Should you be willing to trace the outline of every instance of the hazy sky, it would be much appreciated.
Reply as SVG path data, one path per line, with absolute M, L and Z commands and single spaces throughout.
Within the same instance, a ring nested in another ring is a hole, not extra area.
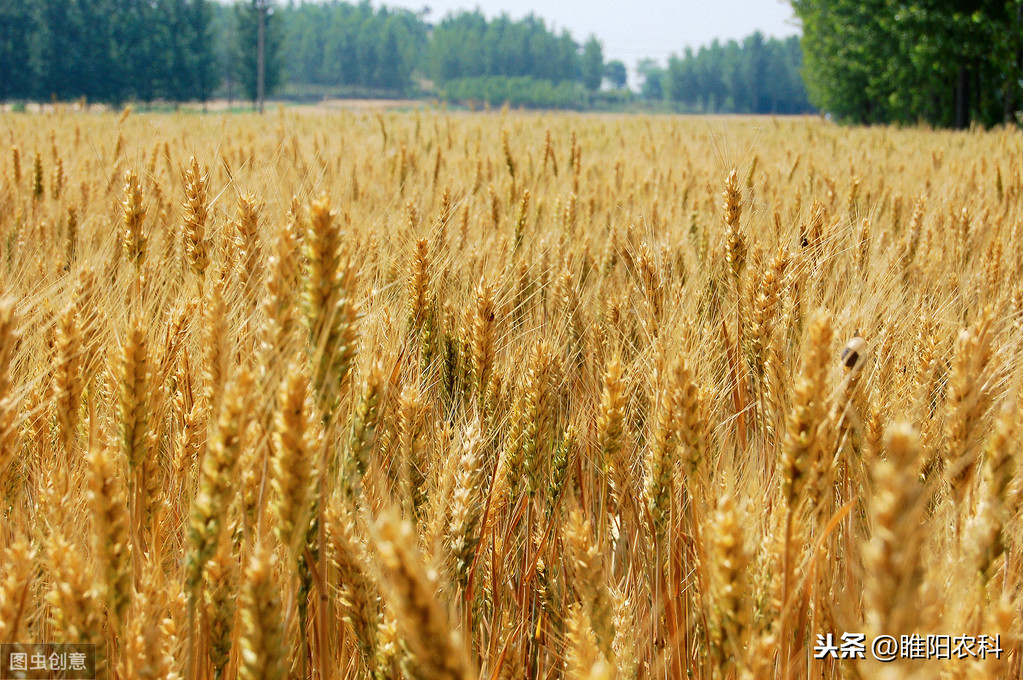
M 697 47 L 709 43 L 714 39 L 739 39 L 757 30 L 768 36 L 784 37 L 798 33 L 790 3 L 786 0 L 635 0 L 628 2 L 617 0 L 570 0 L 559 2 L 544 2 L 540 0 L 382 0 L 374 0 L 374 5 L 400 6 L 415 10 L 430 7 L 429 21 L 437 22 L 451 10 L 479 8 L 487 17 L 498 16 L 503 10 L 516 20 L 532 12 L 560 30 L 566 27 L 580 43 L 593 33 L 603 42 L 605 60 L 620 59 L 632 70 L 639 59 L 649 56 L 665 63 L 670 53 L 679 53 L 687 46 Z

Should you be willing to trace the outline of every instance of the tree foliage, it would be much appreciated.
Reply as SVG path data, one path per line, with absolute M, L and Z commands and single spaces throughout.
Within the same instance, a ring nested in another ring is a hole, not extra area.
M 233 5 L 234 21 L 233 59 L 231 61 L 233 68 L 233 75 L 241 87 L 246 98 L 253 102 L 257 99 L 258 35 L 259 6 L 257 0 L 248 0 Z M 280 86 L 283 72 L 282 53 L 283 36 L 277 25 L 280 20 L 278 12 L 269 12 L 265 18 L 265 43 L 264 84 L 266 93 L 272 93 Z
M 718 41 L 694 51 L 688 47 L 681 56 L 672 55 L 664 72 L 649 62 L 642 64 L 640 71 L 644 79 L 644 95 L 654 97 L 663 90 L 663 95 L 669 102 L 688 110 L 707 112 L 782 114 L 807 112 L 811 110 L 800 76 L 801 54 L 798 39 L 794 37 L 783 40 L 766 39 L 758 31 L 739 42 L 733 40 L 723 44 Z
M 604 66 L 602 45 L 595 36 L 591 36 L 584 46 L 580 65 L 582 81 L 587 90 L 592 92 L 598 90 L 603 79 L 604 71 Z
M 479 10 L 472 12 L 460 12 L 446 16 L 433 30 L 428 56 L 428 67 L 431 77 L 439 84 L 458 79 L 494 76 L 517 77 L 528 77 L 557 84 L 578 79 L 580 75 L 580 58 L 578 46 L 567 31 L 557 34 L 548 28 L 543 20 L 532 15 L 516 21 L 503 14 L 489 21 Z
M 504 14 L 489 19 L 480 10 L 449 13 L 435 24 L 428 23 L 429 9 L 419 12 L 337 0 L 276 0 L 265 22 L 265 90 L 270 95 L 286 86 L 294 96 L 363 94 L 392 96 L 431 91 L 449 100 L 550 107 L 620 107 L 632 102 L 625 63 L 605 60 L 604 47 L 595 35 L 578 43 L 567 30 L 556 30 L 534 14 L 515 20 Z M 67 100 L 84 97 L 94 102 L 205 100 L 215 96 L 256 98 L 258 3 L 251 0 L 0 0 L 0 99 Z M 766 39 L 758 33 L 740 42 L 718 43 L 671 58 L 666 66 L 644 59 L 637 66 L 643 100 L 668 103 L 681 111 L 791 113 L 810 109 L 798 72 L 802 64 L 798 41 Z M 917 60 L 925 60 L 937 47 L 918 47 Z M 866 97 L 873 91 L 865 84 L 849 93 Z M 826 38 L 828 27 L 819 21 L 817 35 Z
M 974 120 L 987 126 L 1011 118 L 1020 106 L 1020 85 L 1023 3 L 1019 0 L 793 0 L 794 10 L 804 26 L 802 44 L 805 56 L 805 78 L 812 102 L 841 119 L 859 123 L 923 121 L 934 125 L 964 127 Z
M 300 85 L 312 85 L 330 88 L 358 87 L 396 92 L 408 90 L 412 85 L 414 72 L 427 44 L 427 27 L 420 17 L 409 11 L 382 8 L 374 9 L 366 0 L 358 5 L 334 1 L 327 3 L 305 3 L 282 8 L 280 16 L 284 31 L 283 60 L 288 82 Z
M 0 99 L 68 100 L 80 97 L 100 101 L 208 99 L 218 78 L 212 54 L 213 37 L 210 32 L 212 12 L 209 0 L 0 0 Z
M 627 69 L 624 63 L 619 60 L 613 60 L 605 63 L 603 78 L 608 81 L 613 88 L 618 89 L 625 88 L 627 83 Z

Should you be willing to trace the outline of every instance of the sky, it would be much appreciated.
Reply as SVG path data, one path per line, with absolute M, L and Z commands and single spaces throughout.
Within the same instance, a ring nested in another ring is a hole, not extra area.
M 374 0 L 375 7 L 381 4 L 419 11 L 425 6 L 430 7 L 429 22 L 438 22 L 450 11 L 479 9 L 489 18 L 505 12 L 515 20 L 532 12 L 559 31 L 566 29 L 581 43 L 592 33 L 603 43 L 605 61 L 622 60 L 631 72 L 640 59 L 651 57 L 664 64 L 670 54 L 682 52 L 686 46 L 697 48 L 714 40 L 740 39 L 758 30 L 767 36 L 784 37 L 799 33 L 790 2 L 786 0 L 633 0 L 566 0 L 558 2 L 544 2 L 540 0 L 382 0 Z

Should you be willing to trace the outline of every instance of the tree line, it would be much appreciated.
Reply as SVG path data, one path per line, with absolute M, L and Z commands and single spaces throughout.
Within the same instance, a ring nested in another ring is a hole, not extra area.
M 0 99 L 72 100 L 81 97 L 99 101 L 208 99 L 220 81 L 213 63 L 212 4 L 204 0 L 0 0 Z
M 625 71 L 624 63 L 604 61 L 601 43 L 592 36 L 581 46 L 568 31 L 557 32 L 533 14 L 516 21 L 504 14 L 489 20 L 479 11 L 451 13 L 434 25 L 429 23 L 427 14 L 384 8 L 374 9 L 367 1 L 356 5 L 335 0 L 327 3 L 291 3 L 279 9 L 279 18 L 285 38 L 281 61 L 292 88 L 341 88 L 406 93 L 432 88 L 438 94 L 452 98 L 556 106 L 581 104 L 586 92 L 597 92 L 606 74 L 617 75 Z
M 431 24 L 428 13 L 346 2 L 275 2 L 266 18 L 265 92 L 310 97 L 322 95 L 430 95 L 458 101 L 566 108 L 632 102 L 625 63 L 605 59 L 601 42 L 594 35 L 581 42 L 565 29 L 557 30 L 533 14 L 517 20 L 505 15 L 488 18 L 478 11 L 452 13 Z M 211 98 L 252 99 L 256 97 L 256 37 L 259 8 L 258 0 L 237 0 L 231 4 L 209 0 L 0 0 L 0 99 L 122 101 L 204 101 Z M 665 66 L 647 59 L 639 65 L 643 100 L 677 109 L 714 112 L 793 113 L 810 109 L 799 78 L 800 54 L 796 39 L 781 41 L 756 34 L 741 42 L 718 43 L 671 58 Z
M 803 26 L 804 74 L 812 102 L 841 119 L 856 123 L 923 122 L 938 126 L 963 128 L 974 122 L 988 126 L 1013 119 L 1021 104 L 1021 75 L 1023 71 L 1023 0 L 793 0 L 794 9 Z
M 354 87 L 391 92 L 407 92 L 413 85 L 413 75 L 428 44 L 428 28 L 420 16 L 406 10 L 382 8 L 374 9 L 367 1 L 357 5 L 340 2 L 291 4 L 278 8 L 272 19 L 279 22 L 284 45 L 278 59 L 288 83 L 333 88 Z
M 666 69 L 650 59 L 641 61 L 638 68 L 643 80 L 641 93 L 646 99 L 667 101 L 676 108 L 690 112 L 780 114 L 806 113 L 813 110 L 801 81 L 802 55 L 798 38 L 794 36 L 786 39 L 766 38 L 758 31 L 741 41 L 714 42 L 695 51 L 688 47 L 682 54 L 670 56 Z

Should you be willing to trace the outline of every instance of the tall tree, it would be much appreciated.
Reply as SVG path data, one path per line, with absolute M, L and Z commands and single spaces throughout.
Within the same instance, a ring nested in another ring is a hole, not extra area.
M 155 50 L 158 44 L 158 25 L 156 21 L 154 6 L 147 0 L 123 0 L 115 3 L 85 1 L 80 4 L 84 7 L 92 10 L 84 23 L 89 32 L 107 24 L 110 29 L 109 43 L 88 40 L 96 48 L 95 57 L 88 61 L 94 66 L 106 47 L 110 60 L 117 66 L 108 71 L 94 74 L 93 82 L 106 82 L 111 90 L 107 98 L 118 100 L 133 98 L 150 101 L 156 97 L 157 70 L 159 63 Z
M 1008 118 L 1019 105 L 1021 55 L 1023 51 L 1021 20 L 1023 5 L 1019 0 L 906 0 L 891 2 L 884 0 L 793 0 L 794 9 L 803 26 L 804 74 L 812 100 L 823 109 L 843 119 L 862 123 L 923 120 L 933 124 L 966 127 L 972 120 L 989 125 Z
M 76 0 L 38 0 L 34 4 L 34 21 L 36 29 L 31 37 L 29 60 L 35 81 L 32 96 L 45 101 L 51 98 L 66 100 L 84 95 L 92 97 L 98 94 L 91 86 L 93 82 L 89 76 L 90 66 L 93 62 L 84 38 L 85 27 L 80 6 Z
M 255 103 L 258 95 L 258 58 L 260 4 L 263 0 L 249 0 L 235 5 L 234 10 L 237 30 L 235 37 L 233 64 L 235 77 L 246 97 Z M 281 57 L 282 36 L 277 28 L 277 14 L 271 13 L 266 17 L 265 28 L 264 78 L 265 91 L 271 94 L 281 83 L 282 70 Z
M 783 41 L 775 38 L 766 39 L 758 32 L 741 41 L 714 42 L 695 51 L 688 47 L 680 57 L 673 54 L 661 79 L 665 98 L 680 109 L 701 112 L 776 113 L 804 113 L 812 110 L 799 75 L 801 64 L 798 38 L 791 37 Z
M 523 76 L 558 83 L 579 78 L 580 62 L 577 45 L 566 31 L 558 35 L 548 29 L 543 20 L 531 15 L 515 22 L 505 14 L 488 21 L 478 10 L 473 12 L 462 12 L 445 17 L 434 29 L 429 42 L 429 73 L 437 83 L 443 83 L 457 79 L 484 76 Z
M 599 89 L 602 81 L 604 72 L 603 49 L 601 44 L 595 36 L 591 36 L 584 45 L 580 65 L 583 84 L 589 91 L 593 92 Z
M 158 96 L 175 101 L 182 101 L 188 97 L 188 82 L 191 75 L 188 67 L 186 50 L 189 28 L 186 21 L 185 0 L 156 0 L 152 17 L 151 33 L 153 65 L 152 74 Z
M 25 58 L 29 53 L 29 47 L 33 29 L 33 20 L 29 4 L 23 0 L 0 0 L 0 75 L 0 100 L 15 98 L 25 98 L 30 96 L 33 79 L 30 66 Z
M 184 10 L 186 14 L 187 38 L 185 53 L 185 61 L 188 74 L 186 92 L 188 98 L 192 98 L 205 102 L 212 97 L 213 91 L 221 78 L 216 57 L 215 44 L 216 37 L 212 30 L 213 10 L 209 0 L 188 0 Z
M 641 96 L 647 100 L 661 100 L 664 96 L 663 87 L 662 83 L 664 78 L 665 72 L 663 67 L 658 64 L 655 60 L 647 58 L 639 61 L 636 68 L 637 72 L 642 80 L 641 85 Z
M 885 61 L 893 57 L 891 45 L 883 45 L 881 26 L 887 12 L 885 0 L 868 0 L 864 2 L 833 2 L 829 0 L 795 0 L 793 4 L 797 15 L 803 22 L 804 77 L 811 100 L 818 107 L 839 117 L 860 122 L 873 122 L 885 119 L 886 113 L 878 110 L 886 104 L 878 94 L 878 75 L 888 69 Z
M 605 63 L 604 76 L 613 87 L 617 89 L 621 89 L 625 87 L 627 83 L 627 70 L 625 64 L 618 59 Z
M 765 74 L 766 76 L 769 55 L 763 34 L 757 31 L 743 40 L 742 45 L 742 55 L 744 62 L 742 69 L 742 79 L 744 88 L 748 94 L 746 102 L 750 111 L 754 113 L 766 113 L 771 112 L 764 105 L 766 84 Z

